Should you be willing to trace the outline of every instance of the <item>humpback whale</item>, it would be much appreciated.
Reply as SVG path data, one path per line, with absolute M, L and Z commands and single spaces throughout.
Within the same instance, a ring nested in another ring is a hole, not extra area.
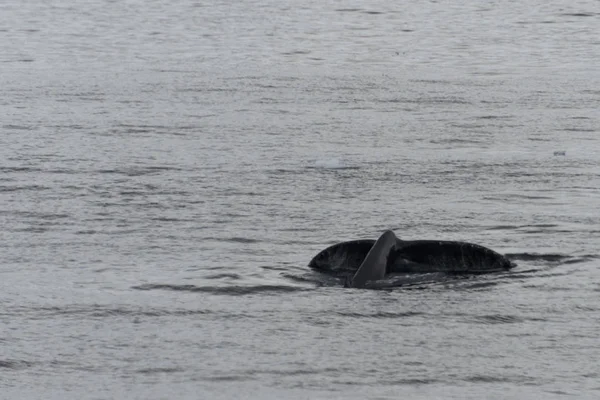
M 399 239 L 392 230 L 387 230 L 376 240 L 363 239 L 338 243 L 331 246 L 318 253 L 309 263 L 309 267 L 318 271 L 338 276 L 346 277 L 345 287 L 363 288 L 371 286 L 373 282 L 379 281 L 391 274 L 424 274 L 428 273 L 463 274 L 478 274 L 502 271 L 514 268 L 514 264 L 504 256 L 488 248 L 472 243 L 455 241 L 421 240 L 406 241 Z

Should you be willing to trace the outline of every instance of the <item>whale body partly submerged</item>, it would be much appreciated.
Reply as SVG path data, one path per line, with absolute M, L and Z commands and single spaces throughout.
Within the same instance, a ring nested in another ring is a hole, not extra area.
M 340 276 L 347 276 L 346 286 L 361 288 L 368 287 L 370 283 L 383 279 L 390 274 L 419 274 L 439 272 L 449 274 L 478 274 L 496 272 L 510 269 L 516 266 L 504 256 L 490 249 L 476 244 L 456 241 L 421 240 L 405 241 L 397 238 L 393 231 L 387 230 L 376 240 L 357 240 L 338 243 L 327 248 L 317 254 L 309 263 L 309 267 L 322 272 Z

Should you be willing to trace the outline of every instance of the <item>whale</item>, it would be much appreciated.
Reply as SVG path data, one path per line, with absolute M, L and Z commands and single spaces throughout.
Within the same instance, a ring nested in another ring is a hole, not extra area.
M 440 273 L 446 275 L 458 275 L 481 274 L 505 271 L 515 267 L 515 264 L 503 255 L 486 247 L 469 242 L 434 240 L 403 240 L 397 237 L 392 230 L 385 230 L 377 240 L 363 239 L 342 242 L 329 246 L 313 257 L 308 266 L 312 269 L 327 274 L 345 278 L 345 286 L 355 288 L 367 288 L 391 275 L 405 274 L 425 274 Z

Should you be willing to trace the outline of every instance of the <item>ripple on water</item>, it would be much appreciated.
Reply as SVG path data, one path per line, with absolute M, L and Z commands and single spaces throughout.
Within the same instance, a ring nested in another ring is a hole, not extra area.
M 256 294 L 289 293 L 306 291 L 311 289 L 303 287 L 276 285 L 235 286 L 203 286 L 187 285 L 165 284 L 142 284 L 144 285 L 134 286 L 131 288 L 138 290 L 164 290 L 181 291 L 199 293 L 207 293 L 216 295 L 235 296 L 252 295 Z
M 19 370 L 24 369 L 30 367 L 34 365 L 34 363 L 28 361 L 22 360 L 14 360 L 9 359 L 5 360 L 0 360 L 0 369 L 4 369 Z

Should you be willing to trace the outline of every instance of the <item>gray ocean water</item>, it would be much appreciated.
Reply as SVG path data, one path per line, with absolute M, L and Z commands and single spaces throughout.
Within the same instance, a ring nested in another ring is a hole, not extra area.
M 422 2 L 285 0 L 197 1 L 5 1 L 0 4 L 0 239 L 0 399 L 543 399 L 600 397 L 600 249 L 600 3 L 596 1 L 426 1 Z M 383 291 L 343 289 L 339 281 L 310 272 L 305 265 L 318 251 L 337 241 L 376 237 L 388 228 L 404 239 L 464 240 L 478 243 L 508 255 L 519 266 L 510 272 L 401 287 Z

